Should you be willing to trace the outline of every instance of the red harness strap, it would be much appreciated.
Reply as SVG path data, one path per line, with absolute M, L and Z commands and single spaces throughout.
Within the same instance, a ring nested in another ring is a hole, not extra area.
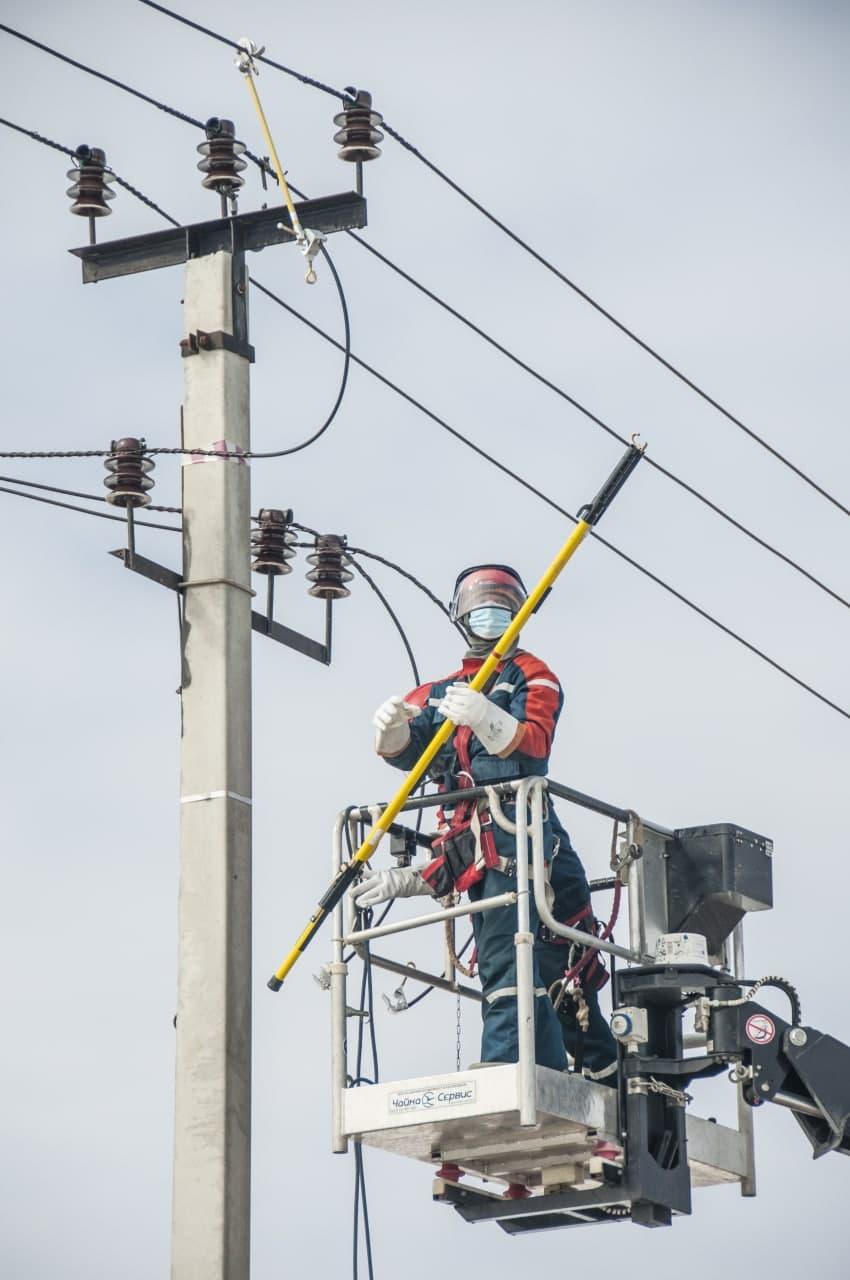
M 446 829 L 432 839 L 432 849 L 438 856 L 421 871 L 424 880 L 434 886 L 440 897 L 439 886 L 445 885 L 447 873 L 451 873 L 454 891 L 461 893 L 482 880 L 487 869 L 498 868 L 501 864 L 496 844 L 491 815 L 478 799 L 472 798 L 457 803 Z M 455 733 L 453 743 L 458 759 L 459 789 L 469 789 L 474 786 L 470 751 L 472 731 L 468 726 L 460 726 Z M 465 865 L 460 866 L 459 843 L 462 839 L 469 845 L 469 862 L 465 850 L 462 860 Z M 440 810 L 438 818 L 445 818 Z

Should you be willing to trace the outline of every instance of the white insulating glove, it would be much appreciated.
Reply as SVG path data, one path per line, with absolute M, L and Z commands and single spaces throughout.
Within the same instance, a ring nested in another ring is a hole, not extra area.
M 391 756 L 399 754 L 407 745 L 410 739 L 409 721 L 421 713 L 421 708 L 405 702 L 401 696 L 395 695 L 385 701 L 374 713 L 373 724 L 376 730 L 375 749 L 380 755 Z
M 370 908 L 391 899 L 417 896 L 422 895 L 433 896 L 432 891 L 417 869 L 410 867 L 394 868 L 377 871 L 365 866 L 362 879 L 351 888 L 350 894 L 357 908 L 361 909 Z
M 520 728 L 520 722 L 508 712 L 500 708 L 483 694 L 474 690 L 466 683 L 458 682 L 449 686 L 438 708 L 440 713 L 456 725 L 469 726 L 490 754 L 501 755 L 507 754 L 512 750 Z

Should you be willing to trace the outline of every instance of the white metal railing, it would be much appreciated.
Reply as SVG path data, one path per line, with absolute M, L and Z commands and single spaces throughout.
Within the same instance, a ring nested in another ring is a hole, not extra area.
M 534 1018 L 533 953 L 534 937 L 530 929 L 530 895 L 533 891 L 538 918 L 554 934 L 587 947 L 594 947 L 631 963 L 654 963 L 654 939 L 663 929 L 665 891 L 658 874 L 666 856 L 666 842 L 674 835 L 671 830 L 539 776 L 490 786 L 411 798 L 404 811 L 440 806 L 461 799 L 486 796 L 494 823 L 516 838 L 516 891 L 370 927 L 356 929 L 354 908 L 348 896 L 335 907 L 332 916 L 332 961 L 327 969 L 330 977 L 332 1033 L 332 1150 L 340 1154 L 348 1149 L 343 1123 L 343 1096 L 347 1086 L 347 965 L 343 957 L 347 946 L 359 953 L 372 940 L 515 904 L 517 909 L 516 950 L 518 1052 L 518 1107 L 521 1126 L 530 1127 L 537 1123 Z M 628 887 L 629 948 L 560 923 L 552 914 L 548 899 L 543 825 L 547 792 L 609 817 L 624 825 L 625 850 L 638 850 L 635 859 L 621 858 L 618 876 Z M 369 963 L 466 998 L 481 1001 L 481 993 L 450 978 L 451 969 L 440 976 L 370 952 Z M 359 822 L 375 823 L 382 810 L 382 805 L 347 808 L 335 820 L 332 843 L 332 879 L 344 861 L 343 846 L 347 824 L 352 845 L 357 846 L 356 827 Z M 736 977 L 744 975 L 742 924 L 738 925 L 725 947 L 719 963 Z M 739 1127 L 747 1144 L 749 1172 L 741 1187 L 744 1194 L 754 1195 L 751 1109 L 742 1102 L 739 1087 Z M 515 821 L 509 820 L 501 806 L 505 798 L 515 804 Z M 655 853 L 648 870 L 640 853 L 642 848 Z
M 517 891 L 363 929 L 353 928 L 353 908 L 349 903 L 347 924 L 345 902 L 338 904 L 333 913 L 332 961 L 329 967 L 332 1015 L 333 1150 L 338 1153 L 348 1148 L 342 1125 L 342 1097 L 347 1081 L 346 1021 L 347 1017 L 347 965 L 343 959 L 346 946 L 358 949 L 375 939 L 514 904 L 517 910 L 516 949 L 519 1109 L 521 1126 L 533 1126 L 536 1122 L 536 1094 L 533 961 L 534 934 L 530 930 L 530 895 L 532 891 L 540 919 L 554 934 L 587 946 L 594 946 L 630 961 L 643 961 L 649 957 L 555 921 L 546 898 L 547 879 L 543 830 L 546 778 L 530 777 L 494 787 L 468 789 L 463 797 L 487 796 L 494 822 L 515 837 Z M 380 814 L 380 805 L 343 811 L 335 821 L 332 846 L 332 873 L 335 877 L 343 861 L 343 841 L 347 822 L 353 825 L 367 816 L 372 823 Z M 372 962 L 472 998 L 481 998 L 474 990 L 403 965 L 370 956 Z M 419 798 L 409 808 L 446 804 L 447 796 L 438 794 Z M 506 796 L 516 805 L 516 820 L 511 822 L 502 809 L 501 798 Z

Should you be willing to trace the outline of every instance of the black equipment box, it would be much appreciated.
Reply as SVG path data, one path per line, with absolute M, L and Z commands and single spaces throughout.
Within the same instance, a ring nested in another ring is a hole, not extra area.
M 668 847 L 667 874 L 668 921 L 670 932 L 693 932 L 706 936 L 710 953 L 717 956 L 723 943 L 746 912 L 772 908 L 772 840 L 732 824 L 722 823 L 676 830 Z

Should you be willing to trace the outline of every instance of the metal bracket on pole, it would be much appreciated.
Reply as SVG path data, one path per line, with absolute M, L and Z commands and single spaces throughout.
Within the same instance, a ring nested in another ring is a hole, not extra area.
M 330 625 L 329 621 L 330 607 L 326 610 L 326 642 L 321 643 L 293 629 L 270 619 L 265 615 L 252 610 L 251 615 L 252 630 L 327 666 L 331 663 L 332 650 Z M 180 574 L 146 558 L 136 553 L 131 562 L 126 548 L 121 548 L 108 553 L 123 562 L 124 567 L 174 591 L 182 592 L 186 585 Z
M 231 334 L 222 331 L 208 332 L 199 330 L 180 341 L 181 355 L 185 358 L 200 354 L 202 351 L 225 350 L 243 357 L 251 363 L 255 363 L 255 348 L 247 342 L 242 342 Z
M 193 258 L 222 251 L 233 253 L 259 250 L 272 245 L 292 243 L 293 232 L 290 215 L 286 209 L 276 206 L 270 209 L 255 211 L 227 218 L 189 225 L 74 249 L 69 251 L 82 260 L 83 282 L 87 283 L 184 263 Z M 356 193 L 344 193 L 296 203 L 295 207 L 302 222 L 316 232 L 327 234 L 366 226 L 366 200 Z

